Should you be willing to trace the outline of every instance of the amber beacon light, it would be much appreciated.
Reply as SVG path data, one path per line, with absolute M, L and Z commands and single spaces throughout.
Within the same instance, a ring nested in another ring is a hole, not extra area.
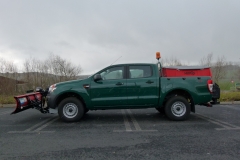
M 160 53 L 161 52 L 156 52 L 156 59 L 159 60 L 161 58 Z

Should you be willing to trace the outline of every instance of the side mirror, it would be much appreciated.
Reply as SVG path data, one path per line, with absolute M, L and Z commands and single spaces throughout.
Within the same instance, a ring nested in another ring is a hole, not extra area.
M 96 74 L 95 76 L 94 74 L 94 81 L 98 81 L 103 79 L 102 78 L 100 74 Z

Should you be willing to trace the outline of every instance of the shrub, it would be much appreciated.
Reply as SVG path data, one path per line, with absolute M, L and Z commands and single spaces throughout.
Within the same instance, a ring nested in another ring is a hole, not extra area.
M 220 101 L 224 102 L 225 101 L 240 101 L 240 92 L 221 92 L 220 99 Z

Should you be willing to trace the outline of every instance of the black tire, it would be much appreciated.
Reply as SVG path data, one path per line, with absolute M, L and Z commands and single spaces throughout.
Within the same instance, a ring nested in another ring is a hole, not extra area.
M 165 106 L 165 113 L 168 118 L 172 120 L 179 121 L 185 120 L 189 118 L 190 112 L 190 105 L 186 99 L 180 96 L 173 96 L 175 97 L 171 97 L 167 102 Z
M 75 122 L 80 120 L 84 114 L 84 107 L 80 100 L 74 97 L 68 97 L 61 101 L 58 108 L 58 112 L 60 119 L 66 122 Z
M 156 108 L 156 110 L 162 114 L 165 114 L 165 108 L 163 107 L 159 107 L 161 108 Z

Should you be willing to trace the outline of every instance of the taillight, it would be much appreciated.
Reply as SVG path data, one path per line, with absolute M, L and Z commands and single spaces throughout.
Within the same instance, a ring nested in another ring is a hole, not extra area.
M 208 80 L 207 83 L 208 89 L 212 94 L 213 90 L 213 81 L 212 80 Z

